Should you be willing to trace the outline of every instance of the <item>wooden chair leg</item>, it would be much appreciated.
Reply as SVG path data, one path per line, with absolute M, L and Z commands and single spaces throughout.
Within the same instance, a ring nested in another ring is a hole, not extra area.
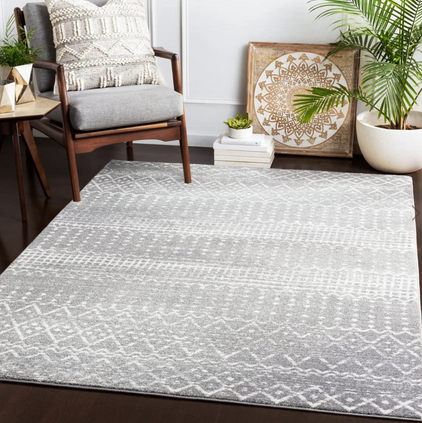
M 80 190 L 78 173 L 76 160 L 76 156 L 74 148 L 73 140 L 68 140 L 66 148 L 71 182 L 73 197 L 73 201 L 78 202 L 81 200 L 80 194 Z
M 127 158 L 128 161 L 134 161 L 133 143 L 133 141 L 128 141 L 130 142 L 126 142 L 126 146 Z
M 180 144 L 181 153 L 183 166 L 184 176 L 185 183 L 191 183 L 191 176 L 190 161 L 189 154 L 188 139 L 187 135 L 185 115 L 184 115 L 179 118 L 182 123 L 180 129 L 181 133 Z
M 44 193 L 47 198 L 51 198 L 51 193 L 45 173 L 38 151 L 35 141 L 33 136 L 32 129 L 28 121 L 23 121 L 23 137 L 31 156 L 36 169 L 36 173 L 42 187 Z

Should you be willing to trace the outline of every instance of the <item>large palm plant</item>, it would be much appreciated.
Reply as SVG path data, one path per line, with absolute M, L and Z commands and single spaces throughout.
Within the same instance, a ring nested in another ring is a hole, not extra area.
M 349 28 L 341 32 L 337 42 L 332 44 L 333 48 L 327 57 L 348 49 L 358 49 L 364 53 L 364 62 L 360 87 L 355 90 L 351 90 L 339 84 L 328 89 L 319 87 L 312 87 L 309 94 L 297 95 L 293 105 L 301 123 L 309 123 L 316 114 L 324 113 L 337 106 L 353 98 L 361 101 L 372 110 L 377 110 L 384 121 L 391 129 L 406 129 L 406 121 L 422 90 L 422 63 L 415 58 L 422 40 L 422 0 L 309 0 L 316 4 L 311 7 L 311 11 L 319 11 L 318 18 L 337 16 L 336 25 Z

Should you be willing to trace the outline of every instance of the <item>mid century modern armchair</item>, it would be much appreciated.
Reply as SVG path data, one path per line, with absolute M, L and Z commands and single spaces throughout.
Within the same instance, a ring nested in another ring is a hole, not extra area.
M 174 89 L 160 85 L 138 85 L 113 87 L 80 91 L 67 91 L 63 66 L 55 62 L 56 53 L 53 41 L 53 32 L 46 5 L 42 3 L 28 3 L 23 9 L 15 8 L 15 17 L 17 25 L 28 30 L 36 28 L 30 42 L 33 47 L 42 46 L 43 52 L 40 59 L 34 64 L 40 96 L 61 100 L 61 106 L 47 116 L 48 119 L 27 123 L 24 128 L 24 137 L 33 139 L 32 128 L 36 129 L 58 142 L 66 149 L 74 201 L 81 201 L 76 159 L 76 154 L 90 152 L 101 146 L 126 142 L 128 148 L 132 148 L 132 142 L 136 140 L 155 139 L 166 141 L 179 140 L 183 165 L 184 181 L 189 184 L 191 180 L 188 144 L 182 95 L 182 87 L 179 60 L 177 55 L 161 48 L 154 48 L 155 56 L 171 60 Z M 104 5 L 107 0 L 88 0 L 98 6 Z M 57 76 L 58 96 L 52 90 Z M 19 31 L 22 39 L 26 36 Z

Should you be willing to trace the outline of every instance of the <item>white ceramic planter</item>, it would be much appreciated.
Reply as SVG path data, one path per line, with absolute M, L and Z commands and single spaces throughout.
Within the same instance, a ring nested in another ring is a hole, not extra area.
M 410 130 L 394 130 L 379 128 L 375 125 L 384 125 L 384 120 L 378 118 L 378 111 L 360 113 L 357 118 L 357 125 L 356 127 L 359 146 L 364 157 L 369 164 L 374 168 L 380 171 L 390 173 L 402 174 L 415 172 L 422 168 L 422 129 Z M 408 124 L 422 128 L 422 111 L 412 111 L 409 116 L 408 120 Z
M 239 129 L 229 128 L 228 135 L 230 138 L 237 139 L 243 139 L 250 138 L 253 134 L 253 129 L 251 126 L 250 128 L 244 129 Z

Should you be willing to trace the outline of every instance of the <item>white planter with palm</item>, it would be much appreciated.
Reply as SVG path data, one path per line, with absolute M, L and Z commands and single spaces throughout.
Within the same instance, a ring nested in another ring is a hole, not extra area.
M 422 168 L 422 128 L 422 113 L 413 110 L 422 91 L 422 63 L 414 57 L 422 41 L 422 0 L 311 0 L 314 4 L 310 11 L 320 11 L 318 18 L 338 16 L 337 24 L 341 27 L 348 27 L 340 35 L 328 57 L 346 49 L 360 49 L 364 54 L 365 62 L 362 67 L 362 80 L 358 89 L 350 90 L 345 86 L 338 84 L 329 89 L 313 87 L 308 94 L 297 95 L 294 102 L 300 121 L 304 123 L 310 122 L 315 116 L 354 98 L 363 102 L 371 110 L 359 115 L 357 121 L 357 133 L 359 145 L 365 158 L 372 167 L 382 171 L 394 173 L 410 173 Z

